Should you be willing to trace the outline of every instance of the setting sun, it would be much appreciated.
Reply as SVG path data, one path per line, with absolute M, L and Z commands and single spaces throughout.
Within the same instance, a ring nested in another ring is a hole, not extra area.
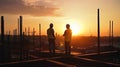
M 82 29 L 81 24 L 77 21 L 70 19 L 66 21 L 65 22 L 69 24 L 70 24 L 70 25 L 72 32 L 73 36 L 80 35 L 82 33 Z
M 79 25 L 77 24 L 72 24 L 71 27 L 73 35 L 79 35 L 81 33 L 81 29 Z

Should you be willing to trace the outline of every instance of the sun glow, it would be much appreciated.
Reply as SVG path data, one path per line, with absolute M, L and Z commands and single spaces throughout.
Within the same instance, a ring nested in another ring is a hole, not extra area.
M 72 31 L 72 35 L 75 36 L 80 35 L 82 32 L 82 28 L 81 24 L 77 21 L 73 20 L 68 20 L 67 23 L 70 24 L 70 27 Z
M 81 29 L 79 25 L 77 24 L 71 24 L 72 34 L 75 35 L 80 35 L 81 31 Z

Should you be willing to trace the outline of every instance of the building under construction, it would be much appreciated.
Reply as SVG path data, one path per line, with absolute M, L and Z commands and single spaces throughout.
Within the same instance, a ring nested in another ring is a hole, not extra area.
M 120 37 L 113 37 L 113 20 L 111 25 L 111 21 L 110 20 L 109 37 L 103 37 L 103 39 L 100 35 L 100 11 L 98 8 L 97 13 L 97 25 L 98 35 L 99 36 L 95 37 L 90 36 L 92 37 L 85 38 L 88 40 L 83 40 L 84 44 L 86 42 L 88 42 L 92 44 L 95 44 L 97 43 L 97 46 L 89 47 L 90 48 L 79 49 L 78 46 L 71 48 L 72 52 L 71 51 L 71 55 L 68 55 L 64 54 L 64 50 L 58 50 L 60 49 L 56 48 L 56 53 L 54 54 L 49 53 L 48 48 L 46 44 L 47 44 L 47 36 L 42 36 L 41 33 L 41 24 L 38 24 L 39 30 L 39 34 L 37 37 L 35 34 L 35 29 L 34 27 L 32 32 L 30 30 L 30 28 L 28 28 L 28 33 L 26 27 L 24 33 L 23 30 L 23 18 L 21 15 L 18 19 L 18 29 L 15 29 L 14 31 L 14 35 L 10 35 L 10 32 L 7 33 L 9 34 L 5 34 L 4 27 L 4 16 L 1 16 L 1 24 L 0 49 L 0 67 L 5 66 L 20 66 L 37 67 L 120 67 L 120 54 L 119 49 L 120 49 L 117 45 L 115 48 L 114 44 L 117 44 L 115 43 L 120 42 Z M 104 43 L 107 42 L 109 43 L 109 46 L 101 46 L 101 43 Z M 61 40 L 60 36 L 55 36 L 60 40 Z M 76 51 L 79 54 L 75 54 Z M 92 43 L 90 42 L 94 41 L 93 40 L 95 41 Z M 71 44 L 75 44 L 74 42 Z M 31 35 L 30 34 L 30 33 L 33 33 Z M 58 45 L 57 45 L 58 47 L 60 46 Z M 18 31 L 18 35 L 17 33 Z

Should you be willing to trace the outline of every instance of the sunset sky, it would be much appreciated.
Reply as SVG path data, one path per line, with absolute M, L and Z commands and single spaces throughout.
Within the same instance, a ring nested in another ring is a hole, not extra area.
M 13 33 L 13 29 L 16 29 L 18 25 L 18 20 L 19 16 L 23 16 L 23 32 L 25 27 L 27 28 L 30 27 L 31 31 L 32 31 L 34 27 L 36 31 L 36 35 L 38 34 L 39 26 L 40 23 L 42 26 L 42 35 L 46 35 L 46 31 L 48 27 L 49 29 L 49 24 L 52 23 L 54 24 L 55 33 L 62 35 L 65 29 L 65 26 L 68 22 L 71 26 L 71 28 L 73 32 L 73 35 L 88 36 L 92 35 L 95 36 L 97 35 L 97 10 L 99 7 L 100 11 L 100 17 L 101 35 L 104 36 L 108 36 L 109 34 L 109 21 L 112 20 L 114 21 L 114 36 L 120 36 L 120 0 L 0 0 L 0 16 L 4 16 L 5 22 L 5 34 L 7 31 L 11 31 L 11 35 Z M 1 22 L 1 18 L 0 20 Z

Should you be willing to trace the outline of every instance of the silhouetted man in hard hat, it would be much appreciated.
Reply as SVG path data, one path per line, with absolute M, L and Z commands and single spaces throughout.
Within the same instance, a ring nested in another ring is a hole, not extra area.
M 65 53 L 68 55 L 70 55 L 71 51 L 71 47 L 70 44 L 72 36 L 72 30 L 70 29 L 70 25 L 68 24 L 66 24 L 66 30 L 64 32 L 63 37 L 64 35 L 65 47 Z
M 54 33 L 53 24 L 51 22 L 50 25 L 48 26 L 51 26 L 47 29 L 47 33 L 49 45 L 49 49 L 50 53 L 53 53 L 54 55 L 55 51 L 55 37 Z

